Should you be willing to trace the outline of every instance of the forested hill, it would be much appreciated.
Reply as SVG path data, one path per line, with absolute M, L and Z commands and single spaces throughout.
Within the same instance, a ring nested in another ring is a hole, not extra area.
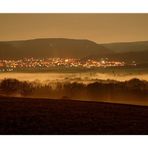
M 91 41 L 87 40 L 66 39 L 62 38 L 49 38 L 47 39 L 38 39 L 22 41 L 16 41 L 0 42 L 0 58 L 12 58 L 31 57 L 61 57 L 78 58 L 82 58 L 86 56 L 97 55 L 102 56 L 112 52 L 103 46 Z
M 76 39 L 56 38 L 44 38 L 40 39 L 25 40 L 17 41 L 6 41 L 0 42 L 0 59 L 15 59 L 27 57 L 41 58 L 45 57 L 49 57 L 54 58 L 52 57 L 67 58 L 98 58 L 96 59 L 107 57 L 110 59 L 123 61 L 128 62 L 135 61 L 138 63 L 148 63 L 148 41 L 130 42 L 121 43 L 99 44 L 89 40 Z

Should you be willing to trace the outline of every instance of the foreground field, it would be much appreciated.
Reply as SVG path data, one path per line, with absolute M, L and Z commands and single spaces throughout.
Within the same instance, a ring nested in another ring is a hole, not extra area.
M 0 97 L 0 134 L 27 134 L 31 135 L 38 134 L 82 134 L 148 134 L 148 107 L 144 106 L 125 105 L 108 103 L 89 102 L 66 100 L 39 99 L 21 98 L 12 98 Z

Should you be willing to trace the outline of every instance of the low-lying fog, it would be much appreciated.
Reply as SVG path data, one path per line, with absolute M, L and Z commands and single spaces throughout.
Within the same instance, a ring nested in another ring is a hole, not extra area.
M 1 95 L 11 96 L 24 97 L 42 98 L 63 99 L 68 99 L 88 101 L 101 101 L 119 103 L 133 104 L 142 105 L 148 105 L 148 73 L 129 73 L 125 72 L 119 73 L 108 73 L 88 72 L 82 73 L 0 73 L 0 86 Z M 145 81 L 139 81 L 141 80 L 147 80 Z M 126 81 L 124 82 L 118 82 L 120 81 Z M 78 83 L 72 83 L 76 81 Z M 116 81 L 111 80 L 117 80 Z
M 84 73 L 0 73 L 0 79 L 9 78 L 14 78 L 22 81 L 26 80 L 29 81 L 33 81 L 37 80 L 41 82 L 53 82 L 51 83 L 58 82 L 75 82 L 88 83 L 95 82 L 100 79 L 103 80 L 107 80 L 107 79 L 120 81 L 124 81 L 129 80 L 133 78 L 137 78 L 141 80 L 147 80 L 148 82 L 148 74 L 135 74 L 121 73 L 117 74 L 111 73 L 100 73 L 86 72 Z

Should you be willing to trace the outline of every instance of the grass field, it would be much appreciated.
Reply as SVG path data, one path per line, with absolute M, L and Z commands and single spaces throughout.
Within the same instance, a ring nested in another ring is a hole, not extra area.
M 12 98 L 0 97 L 0 135 L 6 134 L 13 135 L 17 134 L 18 135 L 34 135 L 38 134 L 51 135 L 61 135 L 69 134 L 83 135 L 90 134 L 88 135 L 105 134 L 148 134 L 148 107 L 146 106 L 125 105 L 109 103 L 87 102 L 80 101 L 66 100 L 41 99 L 21 98 Z

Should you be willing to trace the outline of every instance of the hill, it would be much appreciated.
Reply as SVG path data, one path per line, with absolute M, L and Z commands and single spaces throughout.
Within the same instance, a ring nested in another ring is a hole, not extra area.
M 95 134 L 99 135 L 100 134 L 130 134 L 148 134 L 148 106 L 123 105 L 121 104 L 89 102 L 66 100 L 39 99 L 23 98 L 7 98 L 0 96 L 0 109 L 1 107 L 0 114 L 1 118 L 0 119 L 0 134 L 15 134 L 20 135 L 24 134 L 31 135 L 45 135 L 60 134 L 58 135 L 72 134 L 79 135 L 84 134 L 84 135 L 88 134 L 90 135 Z
M 136 42 L 126 42 L 116 43 L 112 43 L 102 44 L 103 46 L 117 53 L 133 52 L 135 52 L 148 51 L 148 41 L 138 41 Z
M 130 42 L 103 44 L 98 44 L 92 41 L 88 40 L 73 39 L 59 38 L 44 38 L 40 39 L 25 40 L 19 41 L 10 41 L 0 42 L 0 58 L 3 59 L 15 59 L 27 57 L 41 58 L 45 57 L 49 57 L 54 58 L 52 57 L 71 58 L 79 58 L 83 59 L 92 58 L 98 59 L 102 58 L 107 57 L 114 60 L 124 61 L 128 62 L 135 61 L 138 63 L 143 64 L 148 63 L 148 41 Z
M 139 64 L 144 64 L 148 63 L 148 41 L 140 41 L 136 42 L 129 42 L 115 43 L 103 44 L 101 45 L 112 51 L 114 53 L 109 55 L 108 54 L 108 58 L 115 60 L 126 61 L 126 62 L 130 62 L 134 61 Z
M 121 52 L 108 55 L 108 58 L 115 60 L 123 61 L 131 63 L 133 61 L 134 61 L 139 64 L 147 64 L 148 62 L 148 50 L 142 51 L 141 52 L 139 48 L 139 51 L 135 51 L 134 53 L 134 51 L 126 52 Z
M 78 58 L 82 58 L 89 55 L 97 55 L 102 56 L 102 55 L 110 53 L 111 51 L 104 47 L 103 46 L 91 41 L 87 40 L 66 39 L 63 38 L 48 38 L 44 39 L 38 39 L 22 41 L 14 41 L 0 42 L 0 58 L 12 58 L 31 57 L 40 57 L 38 58 L 45 57 L 61 57 Z

